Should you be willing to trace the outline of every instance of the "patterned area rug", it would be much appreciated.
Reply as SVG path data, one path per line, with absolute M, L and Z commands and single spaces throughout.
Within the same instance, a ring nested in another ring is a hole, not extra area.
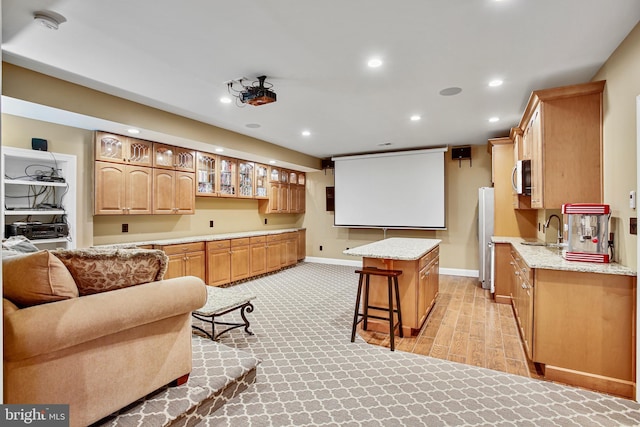
M 370 345 L 358 337 L 351 344 L 350 337 L 357 281 L 353 267 L 303 263 L 293 268 L 237 285 L 238 289 L 246 289 L 257 295 L 254 312 L 249 315 L 253 337 L 238 329 L 220 338 L 222 343 L 250 354 L 261 361 L 254 384 L 209 416 L 197 416 L 199 426 L 448 426 L 640 426 L 640 403 L 500 372 Z

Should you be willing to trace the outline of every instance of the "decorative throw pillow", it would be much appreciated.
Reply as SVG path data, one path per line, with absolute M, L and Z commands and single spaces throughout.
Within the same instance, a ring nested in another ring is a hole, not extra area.
M 81 296 L 124 288 L 154 281 L 161 280 L 166 272 L 168 259 L 164 252 L 160 250 L 134 249 L 97 249 L 69 250 L 58 250 L 51 252 L 60 259 L 68 269 L 75 281 Z
M 72 298 L 79 296 L 78 289 L 71 274 L 62 262 L 48 251 L 44 250 L 37 252 L 3 259 L 2 264 L 3 296 L 18 306 L 25 307 Z

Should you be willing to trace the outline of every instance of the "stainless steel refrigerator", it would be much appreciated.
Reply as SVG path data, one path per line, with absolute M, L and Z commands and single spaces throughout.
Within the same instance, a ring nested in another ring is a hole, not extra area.
M 478 229 L 479 251 L 479 279 L 484 289 L 490 289 L 493 294 L 494 291 L 492 284 L 493 256 L 493 249 L 491 239 L 494 232 L 494 189 L 490 187 L 479 187 L 478 214 Z

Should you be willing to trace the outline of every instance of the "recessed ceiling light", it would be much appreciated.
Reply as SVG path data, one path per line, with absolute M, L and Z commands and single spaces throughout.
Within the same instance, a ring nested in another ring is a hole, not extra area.
M 453 96 L 458 94 L 462 92 L 462 88 L 458 87 L 447 87 L 449 88 L 442 89 L 439 93 L 440 95 L 445 96 Z
M 421 116 L 419 115 L 412 115 L 410 118 L 411 121 L 417 121 L 421 120 Z
M 368 66 L 372 68 L 376 68 L 381 66 L 383 63 L 383 61 L 379 58 L 371 58 L 367 63 Z
M 216 152 L 220 153 L 225 151 L 223 150 L 225 149 L 220 148 L 216 148 L 215 151 Z
M 300 133 L 304 136 L 310 136 L 311 134 L 311 132 L 309 130 L 305 130 Z
M 490 87 L 495 87 L 499 86 L 503 84 L 503 81 L 499 79 L 496 79 L 489 82 L 489 84 Z
M 269 163 L 272 164 L 276 164 L 276 161 L 274 160 L 270 160 Z
M 133 128 L 131 128 L 127 130 L 128 133 L 133 134 L 139 134 L 140 132 L 140 130 Z
M 261 127 L 261 125 L 257 123 L 250 123 L 245 125 L 247 128 L 256 129 Z
M 228 97 L 221 97 L 220 100 L 221 103 L 228 104 L 232 102 L 232 99 Z
M 488 121 L 494 123 L 494 122 L 498 122 L 499 121 L 499 117 L 492 117 L 488 119 Z

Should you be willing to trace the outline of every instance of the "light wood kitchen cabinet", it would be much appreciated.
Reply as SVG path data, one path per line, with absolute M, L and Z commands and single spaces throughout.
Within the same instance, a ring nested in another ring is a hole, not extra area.
M 237 197 L 237 191 L 238 187 L 237 180 L 238 179 L 237 172 L 238 161 L 236 159 L 225 157 L 219 157 L 219 172 L 217 193 L 219 197 Z
M 165 274 L 164 278 L 167 279 L 184 276 L 194 276 L 198 277 L 204 281 L 206 277 L 205 274 L 206 265 L 205 260 L 205 246 L 204 242 L 189 243 L 159 246 L 153 246 L 157 249 L 163 250 L 167 255 L 169 259 L 167 272 Z
M 511 298 L 513 286 L 513 276 L 514 278 L 511 250 L 511 244 L 507 243 L 494 243 L 495 259 L 494 284 L 495 284 L 495 299 L 496 303 L 511 304 Z
M 297 260 L 298 251 L 297 247 L 298 243 L 298 234 L 295 232 L 289 232 L 281 235 L 281 246 L 282 252 L 281 263 L 283 267 L 291 266 L 296 264 Z
M 419 332 L 429 313 L 435 304 L 439 289 L 439 247 L 437 246 L 419 259 L 410 261 L 402 260 L 393 260 L 363 257 L 363 267 L 372 267 L 399 270 L 403 272 L 398 278 L 401 298 L 400 302 L 402 310 L 403 332 L 409 336 L 416 336 Z M 369 300 L 371 306 L 388 307 L 388 295 L 387 278 L 372 276 L 370 280 L 370 289 Z M 388 333 L 389 329 L 388 322 L 371 318 L 368 322 L 368 329 Z M 388 312 L 369 309 L 370 314 L 388 316 Z
M 514 147 L 511 138 L 497 138 L 488 140 L 492 161 L 492 174 L 494 185 L 494 236 L 506 236 L 535 237 L 537 232 L 537 212 L 532 210 L 524 210 L 514 209 L 514 200 L 511 180 L 514 164 Z
M 153 169 L 149 167 L 95 161 L 95 198 L 94 215 L 152 214 L 152 197 Z
M 197 160 L 196 165 L 196 177 L 197 185 L 196 196 L 206 196 L 210 197 L 217 196 L 217 186 L 218 156 L 208 153 L 198 152 L 196 156 Z
M 220 286 L 231 282 L 231 240 L 219 240 L 206 242 L 207 264 L 207 275 L 206 284 L 213 286 Z
M 559 209 L 563 203 L 602 203 L 603 198 L 602 137 L 602 95 L 605 81 L 599 81 L 584 84 L 534 91 L 531 96 L 519 126 L 523 133 L 523 147 L 530 147 L 531 151 L 532 184 L 531 207 L 535 209 Z
M 265 165 L 257 163 L 255 165 L 255 198 L 260 199 L 268 199 L 269 195 L 268 174 L 269 168 Z
M 630 398 L 635 396 L 635 322 L 636 278 L 632 276 L 539 269 L 535 272 L 533 360 L 544 365 L 544 378 Z
M 263 274 L 267 272 L 267 257 L 266 236 L 255 236 L 250 238 L 250 272 L 251 276 L 257 276 Z
M 266 235 L 266 264 L 267 272 L 275 271 L 281 268 L 282 264 L 282 252 L 281 237 L 278 233 L 274 235 Z
M 152 166 L 152 152 L 153 142 L 131 138 L 125 136 L 99 131 L 95 135 L 95 160 L 143 166 Z
M 255 188 L 255 164 L 252 162 L 242 161 L 238 161 L 238 197 L 245 198 L 254 198 Z
M 195 174 L 190 172 L 174 171 L 172 170 L 153 168 L 153 187 L 154 191 L 153 204 L 153 214 L 195 214 Z
M 289 213 L 290 209 L 289 178 L 289 171 L 287 170 L 275 167 L 271 167 L 268 175 L 269 179 L 269 196 L 268 200 L 261 200 L 259 203 L 259 211 L 264 214 L 275 213 Z
M 251 273 L 251 264 L 250 259 L 251 253 L 250 242 L 250 238 L 240 238 L 236 239 L 231 239 L 231 282 L 244 279 L 250 277 Z
M 439 249 L 437 248 L 426 255 L 420 260 L 420 268 L 418 281 L 417 298 L 417 315 L 418 317 L 416 325 L 422 325 L 431 309 L 435 303 L 439 290 Z M 403 323 L 404 321 L 404 312 L 403 314 Z
M 534 281 L 533 270 L 523 261 L 518 253 L 512 249 L 511 254 L 512 288 L 511 298 L 517 322 L 527 357 L 531 360 L 535 360 L 533 353 L 534 349 L 533 336 Z
M 298 261 L 301 261 L 305 259 L 306 255 L 306 230 L 299 230 L 297 233 L 298 239 L 298 243 L 297 247 L 298 251 L 297 257 Z
M 186 148 L 157 143 L 153 143 L 153 167 L 157 168 L 190 172 L 195 172 L 196 166 L 196 160 L 195 151 Z

